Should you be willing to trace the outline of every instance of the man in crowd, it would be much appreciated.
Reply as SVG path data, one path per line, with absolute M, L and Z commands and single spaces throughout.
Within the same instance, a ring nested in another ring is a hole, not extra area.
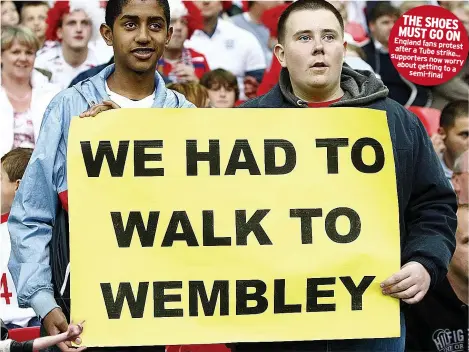
M 463 152 L 469 149 L 469 109 L 467 100 L 461 100 L 448 103 L 442 111 L 440 118 L 440 127 L 437 134 L 432 136 L 432 140 L 435 150 L 440 157 L 442 167 L 448 180 L 451 180 L 455 161 Z
M 106 23 L 101 25 L 101 33 L 107 44 L 113 47 L 115 64 L 107 67 L 98 74 L 58 94 L 50 104 L 43 120 L 41 132 L 35 149 L 12 206 L 8 224 L 12 240 L 12 250 L 9 267 L 17 288 L 19 305 L 23 307 L 32 307 L 42 320 L 45 329 L 49 335 L 56 335 L 67 331 L 68 323 L 66 316 L 69 309 L 69 277 L 66 270 L 68 264 L 67 241 L 68 234 L 67 221 L 68 202 L 67 189 L 67 146 L 70 121 L 73 116 L 93 116 L 107 106 L 127 108 L 188 108 L 194 106 L 181 95 L 166 88 L 163 80 L 156 70 L 157 63 L 171 38 L 170 11 L 167 0 L 109 0 L 106 10 Z M 68 343 L 62 343 L 57 346 L 64 352 L 77 351 Z M 164 348 L 150 347 L 149 351 L 164 351 Z M 129 115 L 129 124 L 133 123 Z
M 7 222 L 13 200 L 22 178 L 32 153 L 32 149 L 26 148 L 16 148 L 1 157 L 0 175 L 1 195 L 0 245 L 0 313 L 0 317 L 8 329 L 40 325 L 33 308 L 19 308 L 15 286 L 12 279 L 6 264 L 10 255 L 10 237 L 7 226 Z
M 379 2 L 376 6 L 372 8 L 369 14 L 369 27 L 371 34 L 371 39 L 369 43 L 363 47 L 366 55 L 366 60 L 376 73 L 380 75 L 383 82 L 389 89 L 389 97 L 406 106 L 428 106 L 431 102 L 431 96 L 429 88 L 413 84 L 402 77 L 394 66 L 391 60 L 388 49 L 388 43 L 391 30 L 395 22 L 400 15 L 399 10 L 395 8 L 387 2 Z M 413 99 L 414 91 L 416 94 Z
M 468 307 L 469 301 L 468 296 L 469 274 L 468 264 L 469 248 L 469 209 L 468 205 L 469 182 L 467 176 L 469 172 L 469 151 L 465 151 L 457 160 L 455 164 L 453 179 L 453 185 L 457 193 L 459 206 L 458 211 L 458 226 L 456 234 L 456 249 L 450 264 L 448 273 L 445 279 L 419 303 L 413 306 L 409 306 L 406 312 L 407 333 L 406 350 L 416 352 L 429 351 L 440 352 L 444 351 L 459 352 L 464 352 L 468 350 Z
M 24 2 L 21 8 L 21 24 L 29 28 L 34 32 L 38 39 L 40 43 L 40 49 L 44 46 L 45 41 L 47 24 L 46 22 L 49 6 L 47 2 L 39 1 L 27 1 L 29 2 Z M 40 54 L 40 50 L 38 53 Z
M 381 284 L 383 294 L 400 299 L 406 304 L 414 304 L 422 300 L 429 289 L 433 288 L 445 278 L 448 266 L 455 248 L 456 212 L 457 205 L 454 193 L 442 170 L 429 138 L 421 122 L 404 107 L 387 97 L 388 89 L 371 72 L 365 71 L 359 73 L 343 65 L 346 49 L 343 20 L 336 8 L 325 0 L 298 0 L 290 5 L 281 15 L 278 25 L 278 43 L 273 51 L 283 67 L 278 84 L 268 93 L 241 105 L 246 108 L 292 108 L 345 107 L 367 108 L 386 111 L 395 157 L 399 210 L 402 269 Z M 405 342 L 405 324 L 401 320 L 401 338 L 371 339 L 238 344 L 235 351 L 310 351 L 321 350 L 344 351 L 403 351 Z
M 35 63 L 35 67 L 40 69 L 49 70 L 52 74 L 51 82 L 57 84 L 63 89 L 67 88 L 72 80 L 79 74 L 95 66 L 99 63 L 94 52 L 89 47 L 89 43 L 93 36 L 100 35 L 92 29 L 93 22 L 101 22 L 97 8 L 85 2 L 73 2 L 69 4 L 67 1 L 57 1 L 52 9 L 48 12 L 48 26 L 46 34 L 47 40 L 54 43 L 48 44 L 37 57 Z
M 200 12 L 194 4 L 190 2 L 186 2 L 186 6 L 181 0 L 174 0 L 170 2 L 171 8 L 171 22 L 170 24 L 173 29 L 173 35 L 162 56 L 158 63 L 158 69 L 160 73 L 169 78 L 170 82 L 176 83 L 197 82 L 205 73 L 210 71 L 210 69 L 205 56 L 191 49 L 184 48 L 184 43 L 192 34 L 195 28 L 189 28 L 189 21 L 194 27 L 194 22 L 198 22 L 201 29 L 203 26 L 203 19 Z
M 258 82 L 261 82 L 266 65 L 264 54 L 260 45 L 255 37 L 250 33 L 238 27 L 231 22 L 220 19 L 219 16 L 222 10 L 222 1 L 196 1 L 195 4 L 200 10 L 204 19 L 204 26 L 203 30 L 196 30 L 190 39 L 186 46 L 203 54 L 206 58 L 211 69 L 222 68 L 232 73 L 237 77 L 240 90 L 240 99 L 245 99 L 244 83 L 245 77 L 252 77 Z

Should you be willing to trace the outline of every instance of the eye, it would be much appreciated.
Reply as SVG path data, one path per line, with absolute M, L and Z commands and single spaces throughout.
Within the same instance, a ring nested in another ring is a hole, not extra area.
M 323 38 L 327 41 L 333 41 L 335 38 L 336 37 L 332 34 L 325 34 Z
M 159 23 L 151 23 L 149 27 L 150 27 L 151 30 L 158 30 L 162 29 L 162 25 Z
M 469 136 L 469 132 L 463 132 L 459 134 L 465 139 L 467 139 Z
M 136 29 L 136 24 L 132 22 L 127 22 L 124 24 L 124 28 L 130 30 L 134 29 L 135 27 Z
M 310 40 L 312 38 L 308 35 L 301 35 L 297 38 L 299 39 L 297 40 L 304 41 L 302 42 Z

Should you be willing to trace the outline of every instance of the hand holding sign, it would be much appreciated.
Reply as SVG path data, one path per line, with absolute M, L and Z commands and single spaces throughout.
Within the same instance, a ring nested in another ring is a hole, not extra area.
M 113 109 L 118 109 L 121 107 L 114 102 L 110 100 L 108 101 L 103 101 L 102 103 L 91 106 L 90 109 L 89 109 L 81 114 L 80 113 L 80 118 L 89 117 L 94 117 L 98 114 L 105 111 Z
M 380 285 L 383 289 L 383 294 L 392 296 L 392 297 L 401 299 L 406 303 L 411 304 L 415 304 L 422 300 L 429 288 L 431 279 L 429 274 L 422 264 L 415 262 L 409 262 L 403 266 L 401 270 L 385 281 Z

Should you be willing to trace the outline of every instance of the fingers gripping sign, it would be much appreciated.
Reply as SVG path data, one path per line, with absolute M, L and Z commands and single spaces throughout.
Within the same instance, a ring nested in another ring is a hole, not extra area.
M 410 262 L 405 264 L 400 271 L 381 283 L 382 291 L 384 295 L 388 295 L 392 297 L 402 299 L 405 303 L 412 304 L 420 302 L 428 291 L 430 284 L 430 276 L 426 269 L 419 262 Z
M 106 101 L 103 101 L 102 103 L 91 106 L 88 110 L 80 114 L 80 118 L 93 117 L 94 117 L 100 113 L 109 110 L 114 109 L 118 109 L 121 107 L 114 102 L 110 100 Z

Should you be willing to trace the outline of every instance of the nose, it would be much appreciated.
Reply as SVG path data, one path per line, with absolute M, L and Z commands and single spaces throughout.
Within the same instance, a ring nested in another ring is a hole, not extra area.
M 221 87 L 220 90 L 220 97 L 224 97 L 223 98 L 225 97 L 227 92 L 225 88 L 223 87 Z
M 135 40 L 139 43 L 148 43 L 150 40 L 149 32 L 147 26 L 143 25 L 141 25 L 139 30 L 137 36 Z
M 322 41 L 321 38 L 313 38 L 312 43 L 313 41 L 312 50 L 312 54 L 315 55 L 324 54 L 324 46 Z
M 22 61 L 22 62 L 27 60 L 27 54 L 25 52 L 21 52 L 19 56 L 19 60 Z

